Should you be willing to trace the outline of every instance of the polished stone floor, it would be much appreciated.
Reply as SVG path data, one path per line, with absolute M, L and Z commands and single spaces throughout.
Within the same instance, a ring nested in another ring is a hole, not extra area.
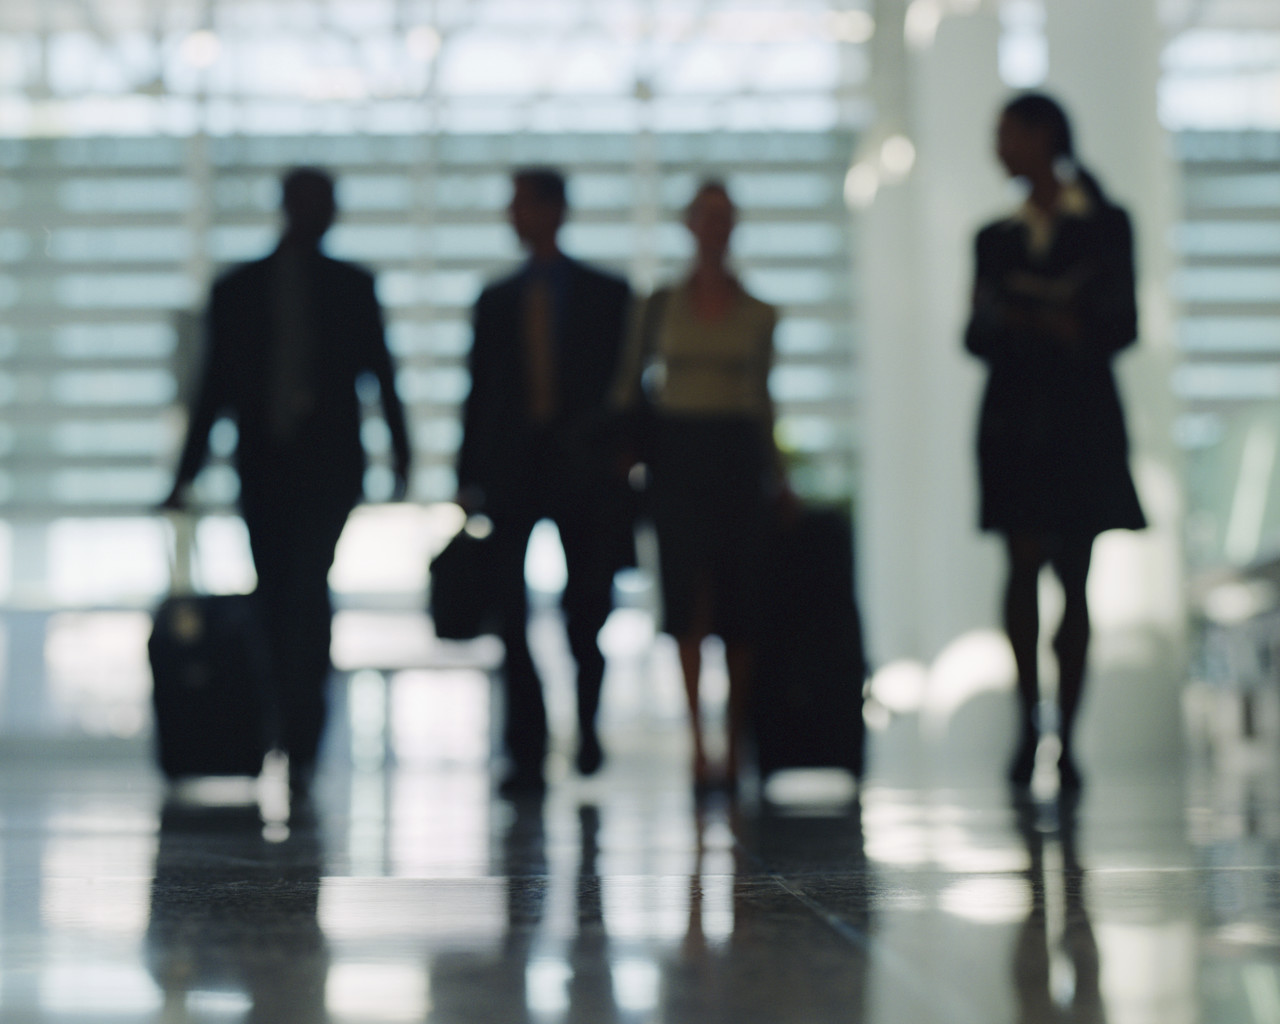
M 857 796 L 842 776 L 779 777 L 763 799 L 694 801 L 685 783 L 683 737 L 670 728 L 630 729 L 610 736 L 611 761 L 594 780 L 560 776 L 544 801 L 513 805 L 494 799 L 483 764 L 419 762 L 354 770 L 335 757 L 321 776 L 311 808 L 289 808 L 278 770 L 253 788 L 225 782 L 167 793 L 142 758 L 22 756 L 0 768 L 0 1021 L 25 1022 L 576 1022 L 966 1024 L 1280 1022 L 1280 777 L 1269 751 L 1192 749 L 1178 770 L 1094 772 L 1078 807 L 1060 807 L 1047 780 L 1033 802 L 1016 806 L 991 772 L 923 782 L 913 770 L 907 719 L 880 733 L 871 772 Z

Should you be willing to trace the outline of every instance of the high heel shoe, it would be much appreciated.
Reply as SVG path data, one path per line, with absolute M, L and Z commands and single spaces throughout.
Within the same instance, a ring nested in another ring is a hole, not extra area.
M 692 766 L 692 775 L 694 791 L 699 795 L 704 795 L 710 792 L 714 787 L 714 777 L 711 771 L 709 763 L 705 755 L 695 754 Z
M 1084 781 L 1082 776 L 1071 755 L 1064 751 L 1058 760 L 1058 767 L 1061 793 L 1070 797 L 1078 795 L 1083 787 Z
M 597 734 L 594 730 L 583 731 L 575 760 L 576 766 L 579 774 L 585 777 L 593 775 L 600 770 L 605 760 L 604 753 Z
M 1024 736 L 1010 764 L 1008 771 L 1008 779 L 1015 787 L 1029 787 L 1034 771 L 1039 736 L 1029 735 Z

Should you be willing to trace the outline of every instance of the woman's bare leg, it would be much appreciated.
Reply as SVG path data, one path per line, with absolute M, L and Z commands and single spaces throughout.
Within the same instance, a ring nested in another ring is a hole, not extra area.
M 1009 770 L 1010 781 L 1024 786 L 1031 781 L 1039 735 L 1036 715 L 1039 701 L 1038 660 L 1039 613 L 1038 596 L 1039 573 L 1046 557 L 1046 544 L 1039 536 L 1026 534 L 1010 534 L 1007 538 L 1009 572 L 1004 599 L 1004 624 L 1013 652 L 1016 667 L 1020 735 L 1019 744 Z
M 736 786 L 741 762 L 741 745 L 746 726 L 746 718 L 749 705 L 753 657 L 753 649 L 740 641 L 727 643 L 725 653 L 729 683 L 727 717 L 727 730 L 728 750 L 726 772 L 726 782 L 731 788 Z
M 696 785 L 704 785 L 708 779 L 708 764 L 705 749 L 700 702 L 700 684 L 703 636 L 691 634 L 678 639 L 678 650 L 688 707 L 693 753 L 693 776 Z
M 1066 539 L 1052 560 L 1052 565 L 1063 586 L 1065 598 L 1063 618 L 1054 639 L 1059 668 L 1058 694 L 1061 753 L 1059 764 L 1060 779 L 1063 787 L 1070 790 L 1078 789 L 1082 782 L 1073 757 L 1074 727 L 1083 692 L 1088 648 L 1091 630 L 1086 591 L 1087 577 L 1091 560 L 1092 536 Z
M 693 620 L 690 630 L 677 640 L 688 708 L 693 750 L 693 776 L 696 787 L 704 787 L 709 781 L 709 766 L 706 754 L 700 702 L 700 683 L 702 664 L 702 646 L 710 631 L 711 615 L 710 585 L 704 580 L 698 584 L 695 598 Z

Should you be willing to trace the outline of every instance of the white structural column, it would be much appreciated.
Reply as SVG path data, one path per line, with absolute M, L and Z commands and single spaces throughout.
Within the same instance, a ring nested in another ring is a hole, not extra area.
M 908 0 L 879 0 L 873 54 L 878 128 L 861 155 L 868 163 L 878 161 L 882 140 L 900 133 L 912 141 L 918 158 L 905 181 L 882 184 L 873 202 L 858 215 L 860 273 L 863 289 L 862 403 L 863 458 L 859 506 L 860 583 L 872 659 L 881 664 L 900 659 L 932 660 L 953 638 L 994 621 L 999 551 L 978 533 L 973 438 L 981 380 L 981 368 L 963 352 L 962 339 L 970 286 L 972 237 L 976 227 L 1000 209 L 1006 193 L 991 152 L 994 114 L 1005 93 L 996 73 L 998 22 L 993 10 L 942 19 L 929 46 L 909 49 L 903 37 Z
M 1048 0 L 1049 86 L 1073 114 L 1078 155 L 1095 172 L 1114 199 L 1130 211 L 1136 230 L 1140 309 L 1140 342 L 1116 363 L 1132 444 L 1132 465 L 1151 528 L 1140 534 L 1113 533 L 1100 538 L 1090 583 L 1096 640 L 1093 663 L 1098 684 L 1089 696 L 1088 735 L 1099 754 L 1150 760 L 1176 753 L 1180 722 L 1179 697 L 1183 682 L 1184 600 L 1181 566 L 1181 477 L 1172 434 L 1174 403 L 1170 383 L 1175 356 L 1168 284 L 1172 264 L 1168 241 L 1176 210 L 1174 165 L 1169 141 L 1156 116 L 1162 35 L 1156 0 Z
M 877 0 L 874 51 L 877 122 L 859 158 L 873 164 L 883 140 L 900 132 L 914 143 L 917 159 L 909 176 L 898 184 L 883 182 L 873 201 L 857 214 L 864 337 L 862 349 L 862 473 L 858 512 L 861 592 L 871 657 L 879 665 L 904 659 L 935 668 L 948 647 L 964 656 L 943 658 L 948 671 L 931 676 L 928 701 L 958 702 L 1009 669 L 997 642 L 1005 557 L 999 539 L 979 533 L 974 437 L 984 371 L 963 349 L 975 232 L 983 223 L 1010 210 L 1017 201 L 992 153 L 997 111 L 1013 92 L 998 78 L 999 4 L 996 0 Z M 1064 99 L 1077 125 L 1081 153 L 1133 215 L 1139 231 L 1143 336 L 1137 350 L 1121 357 L 1118 367 L 1134 440 L 1134 466 L 1145 508 L 1156 526 L 1142 535 L 1117 533 L 1100 538 L 1090 589 L 1095 616 L 1094 679 L 1081 729 L 1086 758 L 1107 748 L 1144 760 L 1175 749 L 1182 630 L 1178 542 L 1179 488 L 1171 444 L 1170 350 L 1163 247 L 1172 210 L 1170 155 L 1155 115 L 1160 39 L 1154 0 L 1047 0 L 1050 72 L 1044 88 Z M 1044 607 L 1046 642 L 1060 610 L 1050 586 Z M 931 35 L 929 22 L 921 13 L 943 13 Z M 976 646 L 952 646 L 974 636 L 985 638 Z

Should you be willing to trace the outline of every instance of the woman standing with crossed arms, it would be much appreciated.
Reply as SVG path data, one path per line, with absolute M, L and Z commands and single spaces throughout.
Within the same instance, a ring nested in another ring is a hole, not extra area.
M 986 226 L 977 237 L 973 307 L 965 338 L 966 348 L 987 364 L 989 375 L 980 418 L 978 442 L 983 528 L 1004 535 L 1009 565 L 1003 617 L 1016 661 L 1021 737 L 1008 773 L 1012 783 L 1023 787 L 1031 781 L 1040 734 L 1037 659 L 1039 616 L 1037 594 L 1040 569 L 1048 563 L 1061 581 L 1065 595 L 1064 615 L 1053 642 L 1059 669 L 1058 689 L 1061 787 L 1066 794 L 1078 790 L 1082 780 L 1073 755 L 1074 728 L 1083 688 L 1090 628 L 1085 588 L 1094 538 L 1106 529 L 1140 529 L 1146 524 L 1128 468 L 1128 441 L 1111 362 L 1117 352 L 1134 342 L 1137 332 L 1132 233 L 1128 216 L 1075 160 L 1070 123 L 1060 104 L 1043 94 L 1023 94 L 1005 105 L 999 120 L 996 153 L 1009 175 L 1027 182 L 1028 198 L 1015 214 Z

